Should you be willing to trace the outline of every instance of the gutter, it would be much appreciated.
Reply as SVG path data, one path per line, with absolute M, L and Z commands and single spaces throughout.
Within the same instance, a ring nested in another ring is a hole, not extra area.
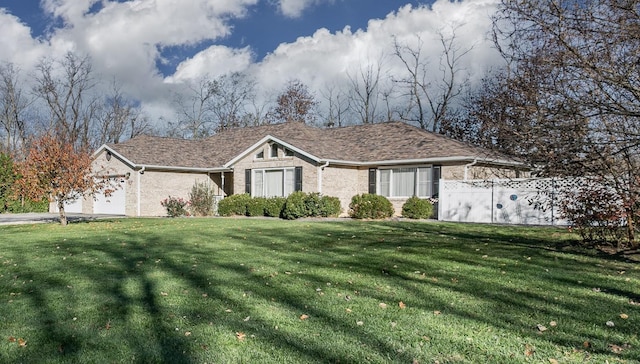
M 477 164 L 478 161 L 476 157 L 471 163 L 465 165 L 464 168 L 464 180 L 466 181 L 468 178 L 468 172 L 469 168 Z
M 323 165 L 319 166 L 319 169 L 317 174 L 318 178 L 318 184 L 317 182 L 318 188 L 318 193 L 322 194 L 323 177 L 323 173 L 322 173 L 325 168 L 325 167 L 329 166 L 330 162 L 328 161 L 326 161 Z

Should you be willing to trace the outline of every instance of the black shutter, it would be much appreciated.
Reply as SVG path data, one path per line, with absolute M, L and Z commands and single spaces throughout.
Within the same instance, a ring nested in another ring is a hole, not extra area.
M 370 168 L 369 171 L 368 183 L 369 185 L 369 194 L 376 194 L 377 189 L 376 186 L 376 180 L 377 170 L 374 168 Z
M 441 177 L 441 166 L 433 166 L 432 169 L 432 196 L 438 198 L 439 196 L 439 181 Z M 435 202 L 433 212 L 433 218 L 437 220 L 439 219 L 439 213 L 438 215 L 439 207 L 439 202 Z
M 295 177 L 294 175 L 295 181 L 295 186 L 294 190 L 297 191 L 302 191 L 302 167 L 295 167 Z
M 439 181 L 441 177 L 441 166 L 435 165 L 432 168 L 432 184 L 431 193 L 433 197 L 438 197 L 439 193 Z
M 251 169 L 246 169 L 245 172 L 245 193 L 250 194 L 251 194 Z

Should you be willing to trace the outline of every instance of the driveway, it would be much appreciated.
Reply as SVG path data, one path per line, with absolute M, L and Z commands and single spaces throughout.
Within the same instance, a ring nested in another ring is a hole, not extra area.
M 35 223 L 55 223 L 59 222 L 59 214 L 55 213 L 23 213 L 21 214 L 0 214 L 0 225 L 34 224 Z M 109 218 L 122 218 L 125 216 L 117 215 L 105 215 L 83 214 L 70 213 L 66 215 L 69 222 L 86 221 Z

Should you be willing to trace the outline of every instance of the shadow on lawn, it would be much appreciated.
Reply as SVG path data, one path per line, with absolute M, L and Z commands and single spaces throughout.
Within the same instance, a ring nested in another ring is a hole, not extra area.
M 31 269 L 20 272 L 20 280 L 36 282 L 25 296 L 36 313 L 40 340 L 46 347 L 25 351 L 17 359 L 24 362 L 40 362 L 45 358 L 59 358 L 61 362 L 83 361 L 89 357 L 107 361 L 195 363 L 205 358 L 220 362 L 217 345 L 238 345 L 234 335 L 238 332 L 252 333 L 264 343 L 303 362 L 352 362 L 351 354 L 307 336 L 274 329 L 272 324 L 254 315 L 254 309 L 242 295 L 248 291 L 260 300 L 284 306 L 290 311 L 304 313 L 323 323 L 324 329 L 344 335 L 370 350 L 374 358 L 390 358 L 397 362 L 413 362 L 411 353 L 400 352 L 382 336 L 346 321 L 342 316 L 309 304 L 309 299 L 266 285 L 265 272 L 255 273 L 251 268 L 262 263 L 248 261 L 244 267 L 236 259 L 225 261 L 226 254 L 243 254 L 211 251 L 210 246 L 185 245 L 179 235 L 163 236 L 152 233 L 135 235 L 118 231 L 110 233 L 110 240 L 86 244 L 83 240 L 60 242 L 61 249 L 52 252 L 67 260 L 56 267 L 62 271 L 51 273 L 48 266 L 40 270 L 34 262 Z M 607 297 L 578 297 L 573 302 L 553 302 L 553 289 L 546 296 L 499 282 L 486 282 L 480 274 L 460 281 L 461 272 L 447 271 L 438 266 L 426 266 L 417 256 L 430 257 L 432 262 L 445 261 L 479 270 L 516 269 L 512 266 L 497 268 L 501 262 L 518 262 L 518 274 L 531 274 L 533 278 L 561 288 L 577 284 L 566 280 L 566 274 L 555 274 L 556 270 L 566 270 L 566 262 L 553 255 L 562 248 L 549 242 L 506 234 L 495 239 L 474 231 L 453 233 L 437 225 L 408 223 L 322 223 L 307 229 L 303 222 L 293 222 L 285 228 L 261 228 L 261 232 L 229 230 L 224 237 L 212 237 L 205 231 L 199 232 L 201 240 L 228 239 L 242 243 L 242 249 L 252 249 L 251 257 L 279 257 L 290 264 L 297 262 L 315 272 L 300 275 L 311 287 L 328 281 L 320 272 L 324 269 L 341 269 L 352 274 L 375 277 L 381 284 L 403 289 L 406 303 L 425 312 L 438 310 L 530 337 L 539 337 L 533 318 L 508 315 L 512 312 L 532 312 L 539 317 L 553 317 L 562 311 L 580 328 L 549 338 L 557 344 L 576 348 L 585 340 L 608 340 L 601 334 L 579 329 L 591 325 L 593 317 L 580 317 L 590 298 L 600 306 L 608 304 Z M 437 287 L 488 302 L 490 309 L 479 314 L 459 302 L 454 305 L 429 293 Z M 338 282 L 357 294 L 354 298 L 371 298 L 383 303 L 396 298 L 373 287 Z M 209 341 L 184 333 L 191 326 L 201 328 L 208 325 L 227 336 Z M 576 272 L 585 278 L 585 291 L 596 283 L 616 296 L 634 295 L 632 291 L 606 286 L 606 281 L 588 281 L 590 272 Z M 500 244 L 502 256 L 482 258 L 485 244 Z M 164 279 L 179 280 L 184 287 L 178 291 L 162 292 Z M 74 318 L 83 309 L 92 323 L 81 328 Z M 89 285 L 89 297 L 76 297 L 75 285 Z M 523 249 L 508 249 L 511 244 L 527 247 L 530 260 L 518 255 Z M 620 335 L 631 336 L 630 328 L 616 327 Z M 514 359 L 496 355 L 492 360 L 508 362 Z M 360 253 L 354 256 L 346 255 L 355 245 Z M 609 354 L 605 346 L 591 350 Z M 541 307 L 549 312 L 537 312 Z

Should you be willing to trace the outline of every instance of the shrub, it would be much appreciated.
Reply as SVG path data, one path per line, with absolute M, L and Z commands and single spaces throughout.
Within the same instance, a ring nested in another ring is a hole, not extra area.
M 187 215 L 187 212 L 185 208 L 188 204 L 188 202 L 182 198 L 178 197 L 173 197 L 169 196 L 166 200 L 161 201 L 161 205 L 165 208 L 169 217 L 178 217 Z
M 315 192 L 316 193 L 312 193 L 306 194 L 304 199 L 305 211 L 305 217 L 314 217 L 321 216 L 321 197 L 319 193 Z
M 247 216 L 253 216 L 251 217 L 260 216 L 265 216 L 265 208 L 267 199 L 263 197 L 256 197 L 248 200 L 247 205 L 246 212 L 247 210 Z
M 300 191 L 296 191 L 289 195 L 286 199 L 285 203 L 283 207 L 281 216 L 282 218 L 291 220 L 299 218 L 308 216 L 307 213 L 305 200 L 307 196 L 304 192 Z
M 336 197 L 326 196 L 322 196 L 320 203 L 320 211 L 319 216 L 326 217 L 338 217 L 342 211 L 340 199 Z
M 247 207 L 248 203 L 251 199 L 250 195 L 245 193 L 246 194 L 239 194 L 228 196 L 221 200 L 218 204 L 218 214 L 221 216 L 226 216 L 241 215 L 243 216 L 247 214 Z
M 391 217 L 394 213 L 394 209 L 390 201 L 386 197 L 379 195 L 365 193 L 360 195 L 353 196 L 352 200 L 349 206 L 350 209 L 349 214 L 352 218 L 361 219 L 382 219 Z
M 415 196 L 413 196 L 404 203 L 402 207 L 402 216 L 407 218 L 414 219 L 427 219 L 432 217 L 433 213 L 433 205 L 429 200 L 421 199 Z
M 189 195 L 190 201 L 190 210 L 194 216 L 212 216 L 214 209 L 215 196 L 213 191 L 206 182 L 196 182 L 193 186 L 191 191 Z
M 265 200 L 264 211 L 265 216 L 272 217 L 280 217 L 287 198 L 281 197 L 272 197 Z
M 6 207 L 6 212 L 13 213 L 19 213 L 42 212 L 49 212 L 49 202 L 47 198 L 38 201 L 25 198 L 23 199 L 10 199 L 5 201 Z M 2 208 L 1 204 L 0 208 Z

